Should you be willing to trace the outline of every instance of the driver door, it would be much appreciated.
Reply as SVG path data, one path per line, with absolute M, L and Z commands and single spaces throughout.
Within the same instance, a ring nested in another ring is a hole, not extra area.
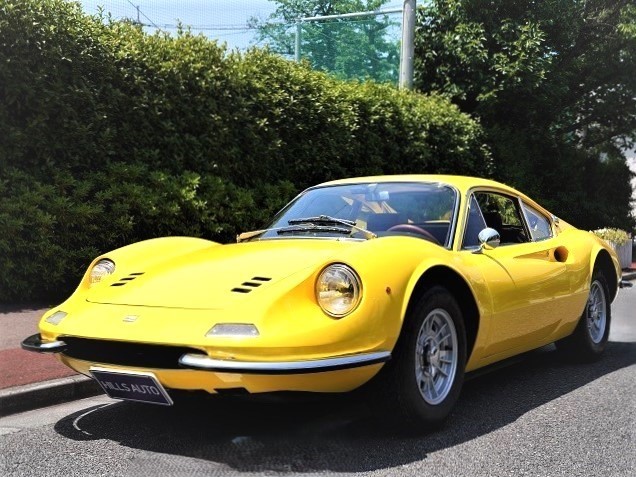
M 474 231 L 481 226 L 493 228 L 499 232 L 502 241 L 498 247 L 471 254 L 470 261 L 481 269 L 492 300 L 491 307 L 493 314 L 486 347 L 486 356 L 513 351 L 519 352 L 536 347 L 538 343 L 549 336 L 560 323 L 559 299 L 567 297 L 571 293 L 563 256 L 564 247 L 549 227 L 549 234 L 539 239 L 534 237 L 526 222 L 519 199 L 496 191 L 476 191 L 472 194 L 470 205 Z M 475 248 L 475 239 L 472 235 L 470 214 L 463 248 Z

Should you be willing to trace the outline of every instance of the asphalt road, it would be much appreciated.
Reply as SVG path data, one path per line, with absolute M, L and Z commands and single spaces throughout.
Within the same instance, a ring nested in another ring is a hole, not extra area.
M 603 359 L 593 364 L 577 365 L 564 362 L 551 346 L 530 354 L 514 364 L 467 381 L 455 412 L 442 430 L 413 437 L 378 423 L 366 407 L 354 399 L 275 401 L 238 403 L 209 399 L 182 407 L 167 408 L 118 402 L 101 396 L 0 419 L 0 474 L 4 476 L 146 475 L 310 475 L 321 474 L 391 476 L 635 476 L 636 471 L 636 289 L 624 291 L 614 304 L 611 342 Z

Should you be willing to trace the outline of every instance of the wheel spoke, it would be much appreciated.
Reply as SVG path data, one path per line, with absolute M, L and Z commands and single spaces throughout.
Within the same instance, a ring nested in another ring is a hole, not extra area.
M 435 366 L 435 368 L 439 374 L 441 374 L 446 377 L 447 377 L 450 375 L 441 368 L 443 367 Z
M 434 380 L 431 380 L 429 388 L 431 396 L 431 397 L 435 399 L 436 398 L 439 396 L 437 388 L 436 388 Z
M 440 334 L 445 331 L 448 327 L 448 323 L 444 323 L 437 332 L 433 338 L 436 342 L 443 342 L 446 338 L 446 337 L 450 336 L 450 332 L 442 338 L 440 338 Z
M 426 325 L 425 333 L 429 336 L 433 335 L 433 327 L 435 323 L 433 319 L 429 319 L 431 320 L 427 320 Z
M 450 332 L 449 333 L 445 335 L 440 339 L 438 343 L 444 343 L 448 341 L 450 339 L 452 339 L 452 336 Z

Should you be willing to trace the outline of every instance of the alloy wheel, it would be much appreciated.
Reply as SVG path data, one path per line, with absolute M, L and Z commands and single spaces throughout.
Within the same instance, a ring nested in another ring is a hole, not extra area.
M 590 292 L 587 304 L 587 324 L 591 340 L 596 344 L 600 343 L 606 331 L 607 320 L 606 307 L 607 304 L 604 290 L 602 284 L 597 280 L 595 280 L 590 287 Z
M 458 359 L 458 340 L 455 325 L 449 313 L 440 307 L 431 311 L 423 321 L 418 334 L 415 352 L 415 372 L 418 388 L 424 400 L 431 405 L 436 405 L 444 401 L 452 387 L 457 369 Z

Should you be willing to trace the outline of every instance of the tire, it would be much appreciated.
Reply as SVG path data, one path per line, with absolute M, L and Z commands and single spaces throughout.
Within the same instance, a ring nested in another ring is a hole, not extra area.
M 565 353 L 568 357 L 578 361 L 592 361 L 597 359 L 602 355 L 607 343 L 610 329 L 611 313 L 609 289 L 606 278 L 600 270 L 595 269 L 592 277 L 588 299 L 585 308 L 573 333 L 569 336 L 557 342 L 557 348 Z
M 462 313 L 455 299 L 447 289 L 437 286 L 425 292 L 417 301 L 407 315 L 400 338 L 394 350 L 392 358 L 385 368 L 382 385 L 385 405 L 384 411 L 392 422 L 404 426 L 409 430 L 425 430 L 435 428 L 442 424 L 451 411 L 459 396 L 463 382 L 466 359 L 466 335 Z

